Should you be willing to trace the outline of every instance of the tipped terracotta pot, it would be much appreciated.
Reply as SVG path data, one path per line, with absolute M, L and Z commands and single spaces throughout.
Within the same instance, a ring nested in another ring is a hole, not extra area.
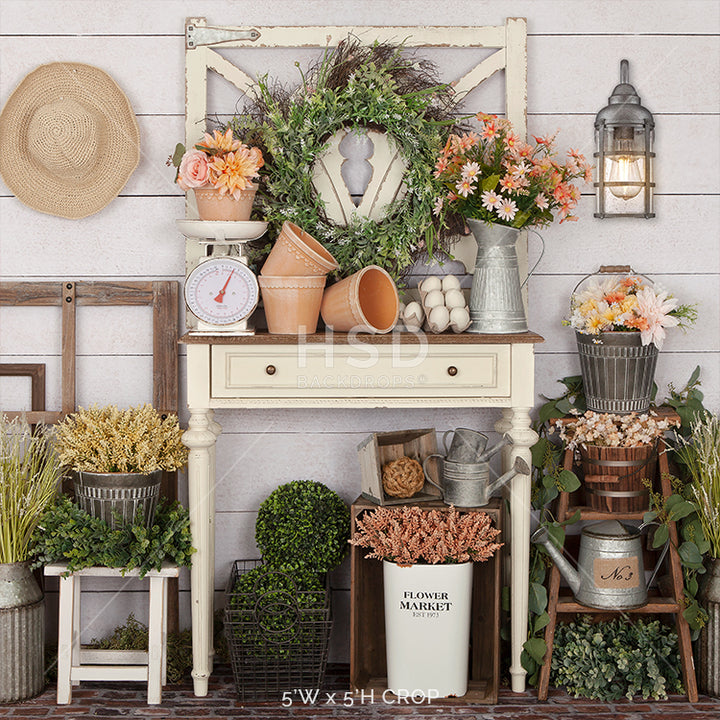
M 379 266 L 371 265 L 327 288 L 324 294 L 321 307 L 321 314 L 325 324 L 332 327 L 335 331 L 348 332 L 352 330 L 373 333 L 387 333 L 396 325 L 399 308 L 399 300 L 396 286 L 390 275 Z
M 261 289 L 268 329 L 271 334 L 282 334 L 297 335 L 315 333 L 326 280 L 325 276 L 306 276 L 284 277 L 262 275 L 257 278 Z
M 258 184 L 250 184 L 245 190 L 241 191 L 238 199 L 228 194 L 222 194 L 214 188 L 209 187 L 194 189 L 198 212 L 201 220 L 214 221 L 249 221 Z
M 279 277 L 324 275 L 339 268 L 337 261 L 319 242 L 292 222 L 286 221 L 283 225 L 280 233 L 268 257 L 261 270 L 262 275 Z

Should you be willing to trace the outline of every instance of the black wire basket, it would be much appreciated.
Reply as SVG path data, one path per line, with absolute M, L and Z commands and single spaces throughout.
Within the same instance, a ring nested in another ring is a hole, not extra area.
M 326 576 L 302 571 L 297 573 L 283 572 L 271 568 L 258 560 L 235 560 L 227 587 L 224 621 L 225 633 L 237 692 L 241 700 L 259 700 L 281 698 L 285 692 L 301 689 L 320 689 L 324 680 L 328 655 L 329 637 L 332 625 L 329 587 Z

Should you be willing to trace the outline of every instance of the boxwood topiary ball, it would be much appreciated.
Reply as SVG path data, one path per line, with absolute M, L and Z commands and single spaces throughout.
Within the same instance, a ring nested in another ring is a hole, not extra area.
M 328 572 L 340 563 L 347 549 L 350 532 L 350 520 L 349 509 L 343 500 L 333 491 L 323 484 L 315 481 L 293 481 L 276 488 L 260 506 L 256 524 L 256 542 L 265 562 L 281 569 L 308 569 L 318 572 Z

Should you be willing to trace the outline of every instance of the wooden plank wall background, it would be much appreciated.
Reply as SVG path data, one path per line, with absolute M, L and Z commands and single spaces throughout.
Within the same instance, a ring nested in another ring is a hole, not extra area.
M 546 338 L 537 355 L 536 385 L 538 396 L 559 394 L 558 378 L 579 372 L 572 333 L 560 325 L 570 293 L 579 279 L 602 264 L 630 264 L 659 281 L 685 301 L 699 304 L 700 321 L 695 331 L 671 334 L 660 357 L 657 378 L 663 396 L 668 382 L 681 386 L 698 363 L 708 406 L 716 411 L 720 405 L 720 252 L 718 238 L 720 199 L 719 3 L 715 0 L 506 0 L 395 0 L 288 0 L 267 4 L 244 0 L 4 0 L 0 6 L 0 105 L 24 77 L 39 64 L 63 60 L 86 62 L 106 70 L 124 90 L 136 112 L 142 136 L 142 162 L 119 197 L 98 214 L 76 222 L 37 213 L 19 203 L 0 182 L 0 280 L 184 279 L 184 244 L 173 223 L 184 214 L 183 198 L 164 162 L 184 133 L 184 17 L 203 16 L 216 25 L 498 25 L 508 16 L 526 16 L 528 23 L 528 124 L 531 134 L 544 135 L 559 129 L 558 148 L 575 147 L 592 156 L 594 116 L 619 80 L 619 60 L 629 58 L 632 82 L 658 125 L 656 219 L 594 219 L 592 188 L 585 187 L 579 209 L 580 221 L 542 230 L 547 249 L 530 286 L 530 326 Z M 399 410 L 395 411 L 347 410 L 220 412 L 217 416 L 225 431 L 218 445 L 217 590 L 222 590 L 232 559 L 257 556 L 252 533 L 257 505 L 280 483 L 302 478 L 324 481 L 350 502 L 360 491 L 356 445 L 372 432 L 433 426 L 440 431 L 462 425 L 492 431 L 495 412 Z M 149 308 L 80 308 L 79 317 L 78 403 L 131 405 L 151 398 L 152 340 Z M 59 310 L 54 308 L 0 309 L 0 362 L 47 364 L 48 409 L 59 408 Z M 134 611 L 139 618 L 146 612 L 145 595 L 137 586 L 121 583 L 96 585 L 84 611 L 84 638 L 98 637 Z M 298 79 L 293 61 L 307 62 L 312 51 L 259 51 L 242 66 L 289 81 Z M 347 660 L 348 570 L 344 565 L 333 578 L 337 622 L 331 659 Z M 30 408 L 29 378 L 0 378 L 0 408 Z M 467 100 L 469 110 L 502 111 L 501 82 L 494 78 Z M 232 112 L 238 97 L 218 78 L 210 83 L 210 99 L 219 112 Z M 444 51 L 428 55 L 445 72 L 472 62 L 469 51 Z M 181 619 L 189 623 L 188 577 L 181 579 Z M 537 243 L 530 238 L 530 259 L 537 258 Z

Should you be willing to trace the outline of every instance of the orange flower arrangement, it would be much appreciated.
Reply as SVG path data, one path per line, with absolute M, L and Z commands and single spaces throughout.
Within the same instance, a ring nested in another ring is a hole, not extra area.
M 578 219 L 572 213 L 580 196 L 580 190 L 571 182 L 577 179 L 587 182 L 591 181 L 591 170 L 582 154 L 575 150 L 570 150 L 564 164 L 556 159 L 553 147 L 554 137 L 545 138 L 535 137 L 536 146 L 523 142 L 513 129 L 509 121 L 493 115 L 478 113 L 476 118 L 479 123 L 478 131 L 459 135 L 451 134 L 435 166 L 435 174 L 446 191 L 437 198 L 434 213 L 439 216 L 447 212 L 457 212 L 463 217 L 516 228 L 551 224 L 556 210 L 561 222 Z
M 261 150 L 256 147 L 249 147 L 233 136 L 232 128 L 228 128 L 224 133 L 215 130 L 212 135 L 205 133 L 202 141 L 195 145 L 193 149 L 187 151 L 179 144 L 172 159 L 172 164 L 179 168 L 175 180 L 185 192 L 190 189 L 209 187 L 215 188 L 222 195 L 227 194 L 239 199 L 241 192 L 251 185 L 253 179 L 259 177 L 259 169 L 265 165 Z

